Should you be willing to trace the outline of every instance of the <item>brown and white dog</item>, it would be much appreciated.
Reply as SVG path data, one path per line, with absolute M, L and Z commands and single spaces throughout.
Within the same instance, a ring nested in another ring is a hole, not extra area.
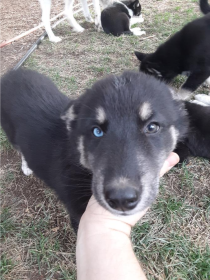
M 61 37 L 55 36 L 52 30 L 50 23 L 51 0 L 39 0 L 41 6 L 42 12 L 42 20 L 50 41 L 56 43 L 61 41 Z M 74 0 L 64 0 L 65 2 L 64 14 L 69 22 L 70 25 L 73 29 L 73 31 L 78 32 L 83 32 L 84 28 L 79 25 L 75 19 L 73 15 L 73 8 Z M 101 14 L 100 5 L 100 1 L 104 9 L 107 5 L 112 4 L 113 0 L 93 0 L 93 2 L 95 13 L 95 24 L 97 29 L 100 30 L 101 26 Z M 87 0 L 80 0 L 82 5 L 83 11 L 85 17 L 88 22 L 93 22 L 88 6 Z

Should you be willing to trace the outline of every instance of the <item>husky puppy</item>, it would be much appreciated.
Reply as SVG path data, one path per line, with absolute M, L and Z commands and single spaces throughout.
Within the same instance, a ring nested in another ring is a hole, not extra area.
M 179 154 L 180 158 L 180 163 L 187 159 L 190 156 L 197 156 L 206 158 L 210 160 L 210 96 L 202 94 L 195 95 L 195 100 L 191 102 L 185 102 L 185 108 L 187 111 L 189 117 L 190 125 L 188 132 L 185 137 L 178 145 L 175 152 Z
M 55 36 L 51 28 L 50 21 L 51 0 L 39 0 L 42 11 L 42 20 L 50 41 L 56 43 L 61 41 L 61 37 Z M 83 28 L 78 24 L 73 15 L 73 8 L 74 0 L 65 0 L 65 3 L 64 14 L 67 18 L 71 27 L 73 28 L 73 31 L 78 32 L 83 32 L 85 28 Z M 96 16 L 95 17 L 95 24 L 98 30 L 100 30 L 101 26 L 101 12 L 99 2 L 101 1 L 103 6 L 103 7 L 112 4 L 113 0 L 97 0 L 93 0 L 93 3 Z M 81 0 L 83 11 L 85 17 L 88 22 L 93 22 L 88 6 L 87 0 Z
M 167 86 L 154 78 L 138 72 L 126 72 L 120 76 L 110 76 L 97 82 L 76 100 L 71 100 L 61 93 L 50 79 L 34 71 L 21 69 L 7 73 L 1 80 L 1 108 L 2 112 L 1 125 L 11 143 L 22 155 L 23 163 L 22 168 L 24 173 L 29 174 L 33 171 L 35 175 L 41 179 L 55 191 L 70 213 L 72 226 L 76 229 L 92 193 L 97 200 L 104 208 L 117 215 L 128 215 L 141 211 L 150 205 L 157 196 L 159 184 L 159 176 L 162 165 L 170 153 L 187 132 L 188 120 L 182 102 L 173 99 Z
M 135 35 L 139 35 L 146 34 L 145 31 L 141 31 L 140 28 L 136 28 L 130 29 L 130 26 L 136 23 L 139 23 L 144 21 L 144 20 L 141 15 L 141 6 L 139 2 L 139 0 L 134 0 L 132 1 L 116 1 L 110 6 L 103 10 L 101 14 L 101 21 L 103 29 L 105 33 L 114 35 L 115 36 L 119 36 L 123 34 Z M 138 17 L 133 17 L 133 16 L 137 16 Z
M 146 73 L 154 76 L 167 82 L 169 82 L 178 75 L 183 73 L 187 73 L 188 77 L 186 81 L 182 86 L 182 90 L 192 92 L 196 90 L 202 83 L 206 81 L 210 84 L 210 80 L 206 80 L 210 77 L 210 14 L 204 16 L 189 23 L 176 33 L 167 41 L 158 47 L 154 53 L 146 54 L 139 52 L 135 52 L 137 58 L 141 61 L 140 70 Z M 205 14 L 210 13 L 210 5 L 208 4 L 207 0 L 200 0 L 200 5 L 201 11 Z

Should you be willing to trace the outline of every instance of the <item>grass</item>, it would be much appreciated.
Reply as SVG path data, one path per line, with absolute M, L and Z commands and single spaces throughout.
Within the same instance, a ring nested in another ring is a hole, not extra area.
M 8 140 L 3 130 L 2 129 L 1 127 L 0 129 L 0 147 L 5 150 L 7 150 L 11 149 L 11 145 Z
M 63 206 L 51 191 L 45 187 L 41 181 L 32 176 L 25 177 L 20 170 L 20 160 L 18 155 L 11 151 L 11 147 L 5 135 L 1 129 L 0 134 L 0 142 L 2 149 L 2 160 L 4 164 L 1 169 L 1 221 L 0 225 L 1 237 L 1 280 L 20 279 L 37 279 L 76 280 L 75 249 L 76 238 L 70 226 L 68 215 Z M 210 206 L 210 163 L 203 159 L 192 159 L 180 168 L 175 168 L 162 179 L 158 199 L 142 220 L 141 224 L 135 226 L 132 235 L 134 249 L 143 266 L 148 278 L 152 280 L 192 280 L 206 280 L 210 278 L 210 235 L 209 228 Z M 187 0 L 183 3 L 177 0 L 141 0 L 143 17 L 146 19 L 140 27 L 147 32 L 146 37 L 124 36 L 118 38 L 99 33 L 90 25 L 87 31 L 79 35 L 71 32 L 67 22 L 56 29 L 56 34 L 64 39 L 61 44 L 52 44 L 46 39 L 27 62 L 25 66 L 45 74 L 51 78 L 62 92 L 70 96 L 80 94 L 97 80 L 109 74 L 117 74 L 127 69 L 132 70 L 138 70 L 139 64 L 134 54 L 134 50 L 149 52 L 154 51 L 158 45 L 164 41 L 185 24 L 200 15 L 197 0 Z M 185 78 L 178 76 L 172 84 L 178 88 L 184 82 Z M 196 91 L 200 93 L 207 93 L 207 88 L 201 87 Z M 82 22 L 83 17 L 77 19 Z
M 0 220 L 0 238 L 4 240 L 7 236 L 11 234 L 15 229 L 15 224 L 14 220 L 15 220 L 12 216 L 12 215 L 9 209 L 9 208 L 4 207 L 6 208 L 3 208 L 1 213 Z
M 187 166 L 181 170 L 180 176 L 183 182 L 188 182 L 180 188 L 184 187 L 183 194 L 183 198 L 174 194 L 169 194 L 167 189 L 164 183 L 160 189 L 160 195 L 150 211 L 150 214 L 146 217 L 141 225 L 135 226 L 132 235 L 132 239 L 134 246 L 135 253 L 147 271 L 149 269 L 148 279 L 180 279 L 184 280 L 191 279 L 209 279 L 210 275 L 210 258 L 209 235 L 206 230 L 207 235 L 206 242 L 201 246 L 200 242 L 196 242 L 201 238 L 199 230 L 195 229 L 197 224 L 191 222 L 195 217 L 202 220 L 206 226 L 204 227 L 207 231 L 209 220 L 209 205 L 210 201 L 209 197 L 203 196 L 203 202 L 199 201 L 202 207 L 192 202 L 191 197 L 192 195 L 196 196 L 198 190 L 191 188 L 191 184 L 188 184 L 189 177 L 186 173 Z M 198 232 L 189 234 L 189 229 L 186 225 L 191 224 L 190 232 L 194 229 Z M 187 191 L 188 196 L 185 195 Z
M 3 254 L 1 257 L 0 262 L 0 273 L 1 277 L 5 277 L 3 276 L 7 274 L 15 267 L 15 265 L 12 261 L 12 260 L 8 258 Z

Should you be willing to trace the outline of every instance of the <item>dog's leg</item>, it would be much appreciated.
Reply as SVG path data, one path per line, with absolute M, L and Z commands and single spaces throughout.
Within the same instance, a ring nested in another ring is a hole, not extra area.
M 73 15 L 73 6 L 74 0 L 65 0 L 65 15 L 67 18 L 71 27 L 73 28 L 73 31 L 78 32 L 83 32 L 84 30 L 84 28 L 79 25 L 75 19 Z
M 145 35 L 147 33 L 144 31 L 140 31 L 142 30 L 138 27 L 130 29 L 133 34 L 137 36 Z
M 85 18 L 87 22 L 93 22 L 93 20 L 91 16 L 87 2 L 87 0 L 81 0 L 81 3 L 83 7 L 83 11 Z
M 196 90 L 199 86 L 207 80 L 210 75 L 210 72 L 203 70 L 205 71 L 193 72 L 192 72 L 186 81 L 182 86 L 182 89 L 188 90 L 192 92 Z
M 21 154 L 22 163 L 21 168 L 24 174 L 27 176 L 31 175 L 33 172 L 28 166 L 28 165 L 23 155 Z
M 99 2 L 99 0 L 93 0 L 94 7 L 95 11 L 95 25 L 98 31 L 102 30 L 101 29 L 101 12 Z
M 51 28 L 50 21 L 50 14 L 51 4 L 51 0 L 39 0 L 41 6 L 42 12 L 42 21 L 44 25 L 46 31 L 48 35 L 50 41 L 56 43 L 61 41 L 61 39 L 59 37 L 55 36 Z

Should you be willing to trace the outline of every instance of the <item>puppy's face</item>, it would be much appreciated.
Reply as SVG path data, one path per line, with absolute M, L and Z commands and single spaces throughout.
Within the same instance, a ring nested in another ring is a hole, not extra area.
M 158 191 L 160 170 L 169 153 L 174 149 L 178 140 L 185 133 L 187 124 L 185 113 L 178 101 L 173 100 L 167 87 L 162 83 L 142 73 L 125 72 L 121 77 L 112 76 L 98 82 L 82 96 L 71 105 L 63 117 L 66 121 L 70 137 L 77 134 L 77 147 L 74 148 L 78 151 L 80 164 L 92 172 L 92 192 L 100 204 L 114 214 L 128 215 L 143 210 L 151 204 L 156 197 Z
M 149 75 L 151 75 L 159 79 L 168 83 L 174 78 L 177 76 L 177 73 L 173 71 L 173 65 L 169 65 L 168 67 L 167 63 L 163 63 L 156 53 L 146 54 L 139 52 L 135 51 L 135 54 L 139 61 L 141 62 L 139 70 Z
M 130 2 L 132 3 L 127 4 L 128 8 L 130 8 L 133 12 L 135 17 L 136 16 L 140 16 L 141 12 L 141 6 L 139 0 L 134 0 L 132 1 Z

